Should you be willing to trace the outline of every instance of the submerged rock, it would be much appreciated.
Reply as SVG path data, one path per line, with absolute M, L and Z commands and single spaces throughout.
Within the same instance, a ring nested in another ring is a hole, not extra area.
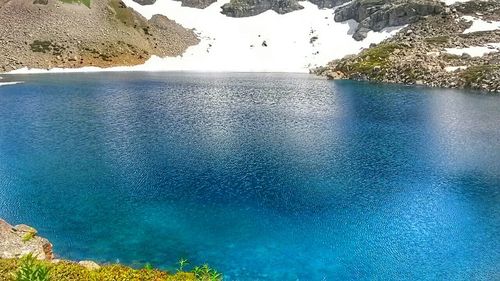
M 12 226 L 0 218 L 0 258 L 18 258 L 30 253 L 34 255 L 39 259 L 51 260 L 53 258 L 52 245 L 47 239 L 37 236 L 37 230 L 27 225 L 22 225 Z

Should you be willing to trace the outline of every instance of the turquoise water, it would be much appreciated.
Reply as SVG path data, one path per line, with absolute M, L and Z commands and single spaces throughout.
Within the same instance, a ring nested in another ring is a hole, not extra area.
M 228 280 L 500 280 L 500 97 L 462 91 L 327 81 L 304 75 L 263 74 L 130 73 L 126 74 L 71 74 L 9 77 L 26 83 L 0 87 L 0 216 L 13 223 L 28 223 L 53 242 L 57 255 L 70 259 L 92 259 L 102 262 L 120 262 L 139 267 L 148 262 L 170 270 L 180 257 L 188 258 L 192 264 L 208 263 L 223 272 Z

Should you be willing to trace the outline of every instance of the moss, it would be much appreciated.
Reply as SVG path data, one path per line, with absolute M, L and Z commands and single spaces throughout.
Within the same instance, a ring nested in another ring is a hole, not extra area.
M 472 66 L 463 71 L 462 76 L 462 77 L 465 81 L 465 85 L 469 88 L 472 84 L 476 84 L 479 83 L 487 77 L 492 72 L 500 70 L 500 65 L 480 65 L 478 66 Z
M 435 44 L 445 44 L 449 42 L 450 38 L 449 36 L 436 36 L 434 37 L 427 38 L 424 40 L 428 43 Z
M 119 280 L 136 281 L 197 281 L 195 274 L 190 272 L 178 272 L 174 274 L 159 270 L 153 269 L 135 269 L 121 265 L 116 264 L 110 265 L 103 265 L 100 269 L 94 270 L 90 270 L 78 264 L 64 261 L 55 264 L 47 261 L 39 261 L 40 265 L 48 266 L 51 280 L 64 281 L 115 281 Z M 19 259 L 0 259 L 0 280 L 13 280 L 13 275 L 18 269 L 21 263 Z
M 27 242 L 34 238 L 36 234 L 36 232 L 27 232 L 27 233 L 23 235 L 22 240 L 23 242 Z
M 90 8 L 91 2 L 91 0 L 59 0 L 65 3 L 74 4 L 82 4 L 88 7 L 89 8 Z
M 351 63 L 349 63 L 349 67 L 348 72 L 352 72 L 370 75 L 372 75 L 375 79 L 383 73 L 383 69 L 387 67 L 390 61 L 389 59 L 392 53 L 397 49 L 401 49 L 405 48 L 401 45 L 396 43 L 383 43 L 368 49 L 364 51 Z M 379 70 L 375 75 L 374 70 L 374 69 L 379 68 Z
M 137 28 L 139 23 L 139 22 L 134 14 L 130 8 L 126 7 L 126 5 L 120 0 L 109 0 L 109 6 L 114 12 L 114 18 L 127 26 Z M 142 25 L 138 27 L 142 28 Z
M 34 40 L 30 45 L 31 50 L 34 52 L 38 52 L 45 53 L 51 50 L 52 41 L 36 40 Z

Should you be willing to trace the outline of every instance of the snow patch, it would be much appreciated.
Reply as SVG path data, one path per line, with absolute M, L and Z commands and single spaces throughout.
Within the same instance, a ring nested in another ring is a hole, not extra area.
M 445 49 L 447 53 L 455 55 L 462 56 L 463 54 L 467 54 L 473 57 L 481 57 L 487 54 L 491 53 L 500 52 L 500 43 L 490 43 L 483 46 L 478 46 L 463 48 L 447 48 Z
M 451 5 L 457 3 L 462 3 L 471 1 L 473 0 L 445 0 L 440 2 L 443 2 L 447 5 Z
M 450 67 L 445 67 L 445 71 L 450 72 L 454 72 L 458 70 L 464 70 L 468 68 L 467 66 L 448 66 Z
M 0 82 L 0 86 L 5 86 L 19 84 L 24 82 L 18 81 L 16 82 Z
M 471 16 L 463 16 L 462 18 L 467 21 L 472 21 L 472 26 L 464 31 L 463 33 L 465 34 L 474 32 L 487 31 L 491 31 L 495 30 L 500 29 L 500 21 L 486 21 L 482 19 Z

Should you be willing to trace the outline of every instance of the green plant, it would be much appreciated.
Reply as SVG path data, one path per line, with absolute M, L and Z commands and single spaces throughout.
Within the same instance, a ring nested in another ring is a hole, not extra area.
M 178 271 L 180 272 L 183 271 L 184 267 L 188 265 L 189 265 L 189 261 L 187 259 L 181 258 L 178 262 L 177 264 L 179 265 Z
M 23 242 L 27 242 L 34 238 L 36 234 L 36 232 L 27 232 L 27 233 L 23 235 L 22 240 Z
M 148 263 L 146 263 L 143 268 L 148 271 L 154 270 L 153 269 L 153 268 L 152 264 Z
M 48 267 L 44 264 L 37 260 L 35 256 L 34 257 L 31 253 L 21 258 L 21 263 L 18 270 L 14 276 L 15 281 L 50 281 L 50 274 L 49 276 L 50 271 Z
M 59 0 L 65 3 L 73 4 L 74 3 L 79 4 L 83 4 L 89 8 L 90 8 L 91 2 L 91 0 Z
M 197 280 L 202 281 L 219 281 L 223 280 L 223 278 L 222 274 L 218 272 L 207 264 L 204 264 L 204 265 L 200 267 L 198 266 L 193 269 L 193 272 Z

